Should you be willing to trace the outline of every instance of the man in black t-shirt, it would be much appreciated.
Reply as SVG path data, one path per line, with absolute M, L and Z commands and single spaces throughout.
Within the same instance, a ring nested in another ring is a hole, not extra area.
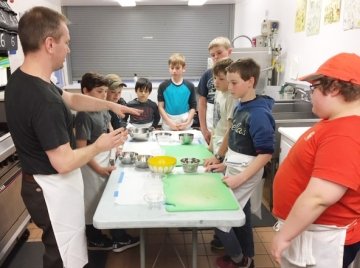
M 83 189 L 81 173 L 79 168 L 88 162 L 97 154 L 122 144 L 126 137 L 118 130 L 102 135 L 92 145 L 79 149 L 74 149 L 73 122 L 73 117 L 70 109 L 89 111 L 111 110 L 118 114 L 125 113 L 139 113 L 139 111 L 111 102 L 90 97 L 80 94 L 74 94 L 61 90 L 51 83 L 50 79 L 52 72 L 62 68 L 66 55 L 70 52 L 69 45 L 70 40 L 66 17 L 56 11 L 43 7 L 35 7 L 23 14 L 19 22 L 18 31 L 25 58 L 22 65 L 11 76 L 5 91 L 5 104 L 8 126 L 18 153 L 22 168 L 23 176 L 21 195 L 34 223 L 43 230 L 42 240 L 45 246 L 45 251 L 43 259 L 43 267 L 52 268 L 75 267 L 83 267 L 87 262 L 87 257 L 85 233 Z

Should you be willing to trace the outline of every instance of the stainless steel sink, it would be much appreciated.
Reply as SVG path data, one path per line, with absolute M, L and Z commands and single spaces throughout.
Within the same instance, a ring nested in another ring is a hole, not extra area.
M 274 107 L 273 105 L 272 113 L 276 121 L 279 120 L 305 119 L 310 119 L 319 118 L 314 114 L 312 112 L 312 104 L 308 102 L 302 101 L 288 101 L 286 102 L 275 102 Z
M 312 108 L 312 104 L 308 102 L 302 101 L 291 101 L 289 102 L 275 102 L 275 103 L 272 110 L 273 113 L 282 113 L 284 112 L 288 113 L 288 112 L 292 113 L 303 112 L 310 112 L 311 114 Z
M 282 120 L 288 120 L 307 119 L 314 119 L 318 118 L 317 116 L 310 111 L 306 112 L 306 111 L 302 112 L 278 112 L 274 113 L 274 111 L 272 114 L 275 120 L 275 121 Z
M 272 114 L 275 120 L 276 127 L 275 140 L 275 151 L 273 155 L 273 158 L 277 159 L 279 155 L 280 138 L 280 134 L 278 132 L 278 127 L 298 127 L 311 126 L 320 120 L 316 115 L 312 113 L 312 104 L 308 102 L 302 101 L 292 101 L 290 100 L 286 102 L 275 102 L 273 107 Z

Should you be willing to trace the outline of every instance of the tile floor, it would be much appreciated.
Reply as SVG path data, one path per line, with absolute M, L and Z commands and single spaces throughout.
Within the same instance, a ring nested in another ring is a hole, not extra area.
M 186 267 L 191 267 L 192 259 L 192 235 L 191 231 L 180 231 L 177 229 L 148 229 L 145 231 L 146 237 L 146 267 L 169 268 L 179 268 L 183 267 L 177 257 L 172 245 L 176 247 Z M 261 268 L 280 267 L 273 260 L 269 253 L 271 242 L 274 232 L 271 227 L 254 228 L 255 255 L 255 268 Z M 202 230 L 198 232 L 198 268 L 216 268 L 215 259 L 223 254 L 222 250 L 212 251 L 209 244 L 213 236 L 213 230 Z M 139 246 L 120 253 L 109 252 L 108 254 L 105 268 L 135 268 L 140 267 Z M 40 241 L 41 235 L 41 230 L 37 228 L 34 224 L 30 223 L 28 228 L 30 232 L 28 242 Z M 154 267 L 153 264 L 161 245 L 165 245 L 164 246 Z M 163 242 L 167 231 L 171 240 L 167 240 L 165 244 Z M 138 235 L 138 230 L 128 230 L 132 235 Z

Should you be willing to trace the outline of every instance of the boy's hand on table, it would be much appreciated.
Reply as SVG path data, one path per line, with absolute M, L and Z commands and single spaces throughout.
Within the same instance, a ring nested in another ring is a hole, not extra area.
M 220 164 L 220 161 L 213 156 L 214 157 L 209 158 L 204 160 L 204 167 L 208 167 L 210 165 L 216 164 Z
M 226 166 L 222 163 L 217 163 L 219 164 L 211 164 L 207 166 L 206 167 L 205 171 L 208 172 L 221 172 L 225 170 Z

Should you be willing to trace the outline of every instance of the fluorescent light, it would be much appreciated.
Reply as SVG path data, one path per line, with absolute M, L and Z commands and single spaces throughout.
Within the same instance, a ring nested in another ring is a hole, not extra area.
M 136 4 L 135 0 L 115 0 L 123 7 L 127 7 L 136 6 Z
M 189 6 L 199 6 L 204 5 L 204 3 L 208 0 L 189 0 L 188 3 Z

